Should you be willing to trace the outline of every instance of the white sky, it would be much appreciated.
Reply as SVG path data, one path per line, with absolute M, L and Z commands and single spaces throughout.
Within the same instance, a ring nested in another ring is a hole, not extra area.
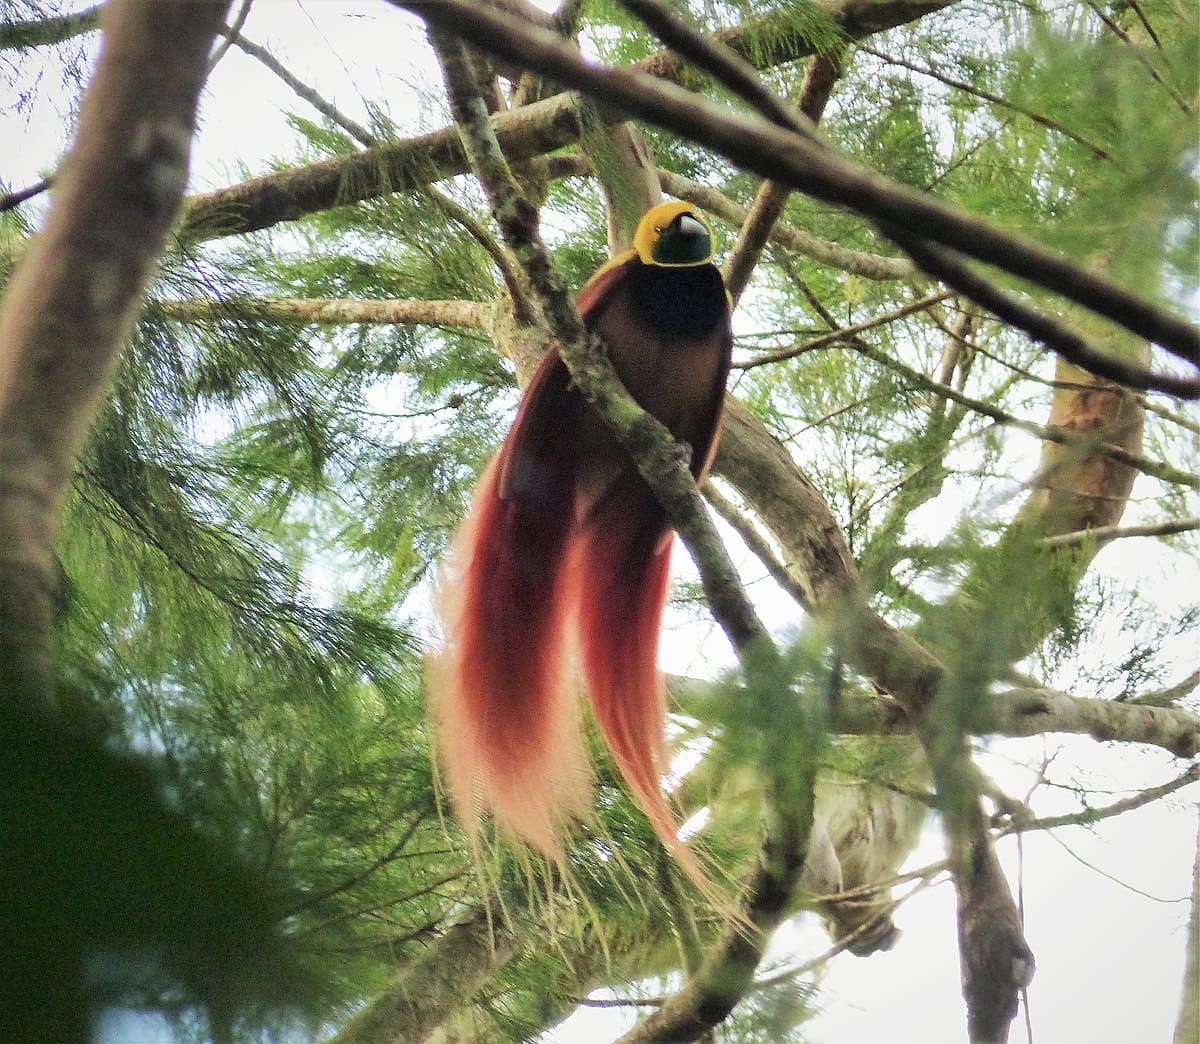
M 1079 828 L 1026 837 L 1020 876 L 1014 839 L 999 847 L 1010 881 L 1023 884 L 1028 937 L 1039 964 L 1029 997 L 1035 1038 L 1041 1044 L 1069 1041 L 1108 1044 L 1169 1041 L 1176 1019 L 1199 795 L 1196 787 L 1088 831 Z M 910 1044 L 963 1040 L 964 1030 L 951 886 L 945 883 L 910 900 L 895 915 L 903 936 L 894 951 L 864 959 L 843 955 L 833 960 L 822 980 L 822 1014 L 806 1028 L 813 1044 L 877 1041 Z M 385 100 L 397 121 L 412 93 L 410 84 L 435 74 L 417 66 L 409 20 L 380 3 L 256 0 L 245 30 L 248 38 L 265 45 L 297 75 L 354 118 L 366 122 L 360 94 Z M 256 167 L 264 157 L 287 148 L 286 108 L 313 119 L 315 115 L 254 60 L 231 48 L 214 73 L 193 158 L 193 188 L 199 190 L 235 182 L 237 161 Z M 1052 776 L 1062 782 L 1086 778 L 1098 789 L 1093 801 L 1104 805 L 1136 789 L 1171 779 L 1184 767 L 1161 753 L 1054 736 L 1036 740 L 996 742 L 982 764 L 1011 793 L 1022 794 L 1031 779 L 1025 767 L 1054 754 Z M 26 116 L 15 115 L 10 85 L 0 79 L 0 178 L 11 188 L 21 188 L 53 167 L 63 139 L 63 98 L 50 73 L 42 81 L 41 100 Z M 1187 603 L 1200 588 L 1200 571 L 1194 556 L 1164 553 L 1151 541 L 1132 541 L 1102 551 L 1094 567 L 1137 584 L 1154 575 L 1156 596 L 1167 606 Z M 607 1042 L 632 1020 L 621 1010 L 583 1010 L 548 1038 L 556 1044 Z M 693 667 L 698 644 L 712 650 L 712 633 L 691 621 L 666 633 L 663 654 L 668 668 Z M 774 948 L 799 962 L 826 950 L 829 941 L 810 920 L 782 932 Z M 152 1044 L 163 1039 L 152 1021 L 119 1021 L 102 1032 L 104 1044 Z M 909 866 L 918 867 L 942 858 L 940 837 L 931 826 Z M 1042 788 L 1034 800 L 1040 815 L 1069 809 L 1066 796 Z M 1200 660 L 1195 637 L 1178 642 L 1179 679 Z M 781 600 L 775 623 L 794 623 L 791 607 Z M 1010 1038 L 1016 1044 L 1026 1039 L 1020 1015 Z

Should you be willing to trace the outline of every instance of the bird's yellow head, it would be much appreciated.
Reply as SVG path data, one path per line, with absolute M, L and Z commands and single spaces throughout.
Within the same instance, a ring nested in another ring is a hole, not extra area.
M 690 204 L 678 200 L 655 205 L 642 217 L 635 234 L 633 247 L 643 264 L 669 267 L 693 267 L 711 262 L 713 257 L 713 239 L 710 228 Z

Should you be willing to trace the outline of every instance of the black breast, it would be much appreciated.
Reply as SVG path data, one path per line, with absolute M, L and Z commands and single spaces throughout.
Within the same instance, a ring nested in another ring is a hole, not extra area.
M 635 278 L 630 280 L 633 299 L 642 318 L 652 324 L 686 337 L 701 337 L 724 319 L 727 307 L 725 290 L 719 271 L 711 263 L 699 266 L 673 267 L 646 265 L 640 267 Z

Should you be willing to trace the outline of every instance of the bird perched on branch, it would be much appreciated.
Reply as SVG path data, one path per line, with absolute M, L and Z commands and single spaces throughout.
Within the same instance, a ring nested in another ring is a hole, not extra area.
M 665 686 L 656 662 L 659 627 L 667 590 L 673 531 L 662 507 L 613 433 L 576 390 L 557 350 L 551 348 L 528 387 L 504 444 L 481 478 L 443 569 L 437 598 L 446 644 L 429 666 L 429 691 L 445 782 L 457 810 L 470 829 L 489 810 L 507 828 L 550 856 L 560 854 L 562 830 L 572 818 L 586 816 L 591 807 L 591 774 L 582 739 L 577 687 L 580 667 L 598 724 L 620 772 L 659 836 L 694 878 L 699 873 L 694 858 L 677 838 L 673 816 L 659 783 L 664 766 Z M 711 230 L 690 205 L 670 201 L 649 209 L 636 230 L 633 247 L 611 258 L 588 281 L 576 299 L 581 316 L 606 345 L 614 369 L 633 398 L 691 449 L 691 473 L 701 482 L 715 451 L 732 343 L 729 297 L 714 263 Z

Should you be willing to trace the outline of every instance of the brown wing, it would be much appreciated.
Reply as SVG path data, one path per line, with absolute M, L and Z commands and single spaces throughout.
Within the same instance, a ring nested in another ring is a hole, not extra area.
M 576 307 L 586 324 L 596 311 L 601 308 L 609 295 L 617 285 L 640 267 L 641 263 L 633 250 L 627 250 L 616 255 L 603 265 L 592 275 L 579 292 L 576 299 Z
M 555 494 L 572 483 L 579 468 L 581 418 L 584 401 L 570 388 L 570 375 L 556 348 L 551 346 L 523 394 L 517 416 L 501 450 L 499 492 L 504 499 L 523 497 L 539 501 L 548 482 L 554 486 Z M 588 324 L 638 262 L 633 251 L 627 251 L 613 258 L 594 273 L 578 294 L 576 303 L 583 320 Z

